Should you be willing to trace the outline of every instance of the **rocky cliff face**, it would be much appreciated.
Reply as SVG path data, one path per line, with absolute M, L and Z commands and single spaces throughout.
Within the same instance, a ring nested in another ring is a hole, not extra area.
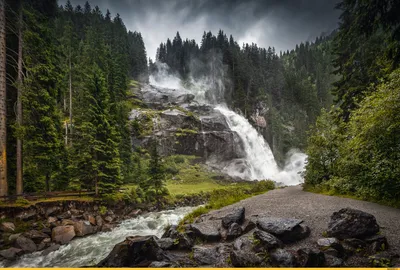
M 133 147 L 148 147 L 150 142 L 155 139 L 158 141 L 160 154 L 167 155 L 176 154 L 195 155 L 203 158 L 204 161 L 211 160 L 214 165 L 223 167 L 232 162 L 237 162 L 245 157 L 243 145 L 237 133 L 229 129 L 229 127 L 223 115 L 208 105 L 202 105 L 194 101 L 194 95 L 175 90 L 159 88 L 148 85 L 144 85 L 137 96 L 144 102 L 145 106 L 132 110 L 130 119 L 133 123 L 132 135 Z

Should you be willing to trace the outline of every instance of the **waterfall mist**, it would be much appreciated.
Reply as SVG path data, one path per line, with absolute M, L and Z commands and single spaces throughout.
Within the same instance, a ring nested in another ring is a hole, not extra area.
M 171 73 L 168 66 L 163 63 L 157 63 L 157 71 L 150 76 L 150 84 L 157 87 L 163 88 L 163 93 L 167 89 L 184 93 L 189 93 L 195 96 L 194 102 L 210 105 L 225 117 L 227 123 L 232 131 L 236 132 L 244 144 L 245 160 L 234 160 L 223 168 L 223 172 L 233 177 L 237 177 L 248 180 L 258 180 L 271 179 L 281 185 L 296 185 L 303 182 L 301 173 L 304 169 L 307 156 L 299 151 L 294 149 L 288 151 L 284 168 L 279 168 L 269 145 L 264 139 L 245 117 L 240 114 L 229 109 L 224 100 L 225 86 L 230 83 L 225 74 L 226 67 L 222 66 L 222 56 L 214 53 L 210 55 L 206 64 L 196 60 L 192 60 L 190 66 L 191 73 L 186 80 L 181 80 L 178 75 Z

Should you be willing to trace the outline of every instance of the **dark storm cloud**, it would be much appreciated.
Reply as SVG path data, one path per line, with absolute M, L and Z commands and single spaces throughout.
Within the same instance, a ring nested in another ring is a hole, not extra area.
M 275 47 L 277 51 L 290 49 L 302 41 L 313 40 L 322 33 L 327 33 L 336 28 L 339 14 L 334 8 L 338 0 L 215 0 L 94 0 L 89 1 L 93 7 L 97 5 L 103 10 L 109 9 L 112 14 L 120 13 L 128 29 L 141 32 L 143 36 L 149 56 L 154 58 L 156 49 L 161 42 L 165 42 L 167 38 L 173 38 L 178 30 L 183 38 L 196 39 L 199 43 L 203 32 L 211 30 L 214 34 L 221 28 L 227 35 L 232 34 L 239 44 L 256 42 L 261 47 Z M 79 4 L 83 6 L 85 0 L 71 0 L 73 5 Z M 64 4 L 66 0 L 62 0 L 59 4 Z

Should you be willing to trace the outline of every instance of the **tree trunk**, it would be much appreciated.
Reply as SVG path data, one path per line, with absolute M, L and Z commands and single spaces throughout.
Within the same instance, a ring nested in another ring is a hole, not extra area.
M 48 172 L 45 177 L 46 192 L 50 192 L 51 191 L 50 186 L 50 176 Z
M 70 134 L 70 138 L 69 142 L 71 146 L 72 144 L 73 125 L 72 123 L 72 72 L 71 55 L 71 49 L 70 47 L 69 64 L 69 120 Z
M 96 174 L 95 181 L 95 194 L 97 198 L 98 195 L 98 177 Z
M 5 0 L 0 0 L 0 157 L 0 196 L 4 196 L 8 194 L 7 171 L 7 163 L 6 140 L 7 136 L 6 127 L 6 63 L 6 28 L 5 5 Z
M 23 43 L 22 34 L 22 24 L 23 16 L 22 5 L 22 1 L 19 12 L 18 49 L 18 65 L 17 88 L 17 126 L 20 127 L 22 126 L 22 74 L 23 70 L 22 65 Z M 17 158 L 16 171 L 17 169 L 16 176 L 16 191 L 17 195 L 23 194 L 23 184 L 22 153 L 22 141 L 19 137 L 17 140 Z

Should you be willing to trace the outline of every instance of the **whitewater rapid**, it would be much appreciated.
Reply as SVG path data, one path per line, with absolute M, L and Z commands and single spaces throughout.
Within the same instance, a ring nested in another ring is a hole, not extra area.
M 155 212 L 124 221 L 110 232 L 104 232 L 81 238 L 74 239 L 67 245 L 61 246 L 59 250 L 52 252 L 45 256 L 41 255 L 41 251 L 25 255 L 18 259 L 17 261 L 6 264 L 4 261 L 0 263 L 0 267 L 13 267 L 22 268 L 27 267 L 31 268 L 40 267 L 71 267 L 94 266 L 106 257 L 111 251 L 116 244 L 126 239 L 127 236 L 131 236 L 140 235 L 138 236 L 154 235 L 161 237 L 167 226 L 178 224 L 181 219 L 187 214 L 193 211 L 194 207 L 183 207 L 177 209 L 159 212 Z

